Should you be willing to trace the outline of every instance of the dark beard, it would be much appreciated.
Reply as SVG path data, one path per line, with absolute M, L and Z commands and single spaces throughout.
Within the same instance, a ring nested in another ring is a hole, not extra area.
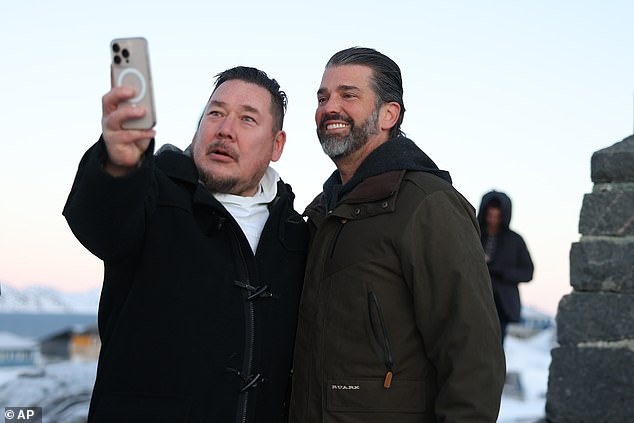
M 235 178 L 218 178 L 208 172 L 204 172 L 199 175 L 200 180 L 207 189 L 212 192 L 220 193 L 225 194 L 229 194 L 233 192 L 239 181 Z
M 375 108 L 373 112 L 361 126 L 357 127 L 352 119 L 341 115 L 331 115 L 325 116 L 317 129 L 317 134 L 323 150 L 332 160 L 344 158 L 357 151 L 365 145 L 368 141 L 370 136 L 378 134 L 378 113 L 379 109 Z M 334 119 L 347 122 L 350 126 L 350 133 L 346 136 L 326 135 L 325 120 Z
M 221 178 L 217 177 L 210 172 L 199 169 L 199 177 L 201 181 L 209 191 L 226 194 L 230 193 L 235 189 L 238 184 L 238 179 L 229 177 Z M 239 154 L 223 141 L 217 141 L 208 146 L 205 153 L 208 155 L 214 150 L 220 148 L 227 154 L 237 161 L 239 160 Z
M 269 165 L 269 163 L 265 161 L 261 165 L 257 172 L 254 173 L 250 179 L 241 181 L 240 178 L 234 177 L 219 177 L 209 172 L 199 169 L 199 180 L 210 192 L 222 194 L 229 194 L 241 196 L 249 196 L 253 194 L 245 194 L 245 192 L 256 191 Z

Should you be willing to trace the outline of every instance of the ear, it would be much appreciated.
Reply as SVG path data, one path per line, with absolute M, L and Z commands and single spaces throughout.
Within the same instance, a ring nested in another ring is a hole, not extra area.
M 385 103 L 381 106 L 380 117 L 380 129 L 384 130 L 389 132 L 397 123 L 400 116 L 401 108 L 400 104 L 396 102 L 388 102 L 390 103 Z
M 273 141 L 273 149 L 271 159 L 272 162 L 277 162 L 280 158 L 282 154 L 285 145 L 286 139 L 286 133 L 280 129 L 277 133 Z

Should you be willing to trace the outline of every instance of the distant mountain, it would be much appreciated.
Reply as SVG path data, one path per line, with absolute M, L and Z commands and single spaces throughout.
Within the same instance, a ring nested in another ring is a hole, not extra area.
M 99 288 L 88 291 L 77 293 L 69 293 L 57 290 L 52 288 L 39 286 L 33 286 L 23 289 L 19 289 L 6 284 L 7 283 L 0 283 L 0 313 L 62 313 L 95 314 L 97 313 L 100 292 Z

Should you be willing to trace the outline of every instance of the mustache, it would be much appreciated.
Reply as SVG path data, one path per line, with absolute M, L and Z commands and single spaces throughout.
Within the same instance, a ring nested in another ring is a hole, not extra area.
M 341 114 L 328 114 L 330 115 L 325 115 L 321 120 L 319 125 L 321 129 L 325 129 L 325 122 L 328 120 L 338 120 L 343 121 L 351 125 L 351 128 L 354 124 L 354 123 L 352 119 L 348 116 Z
M 207 156 L 208 155 L 215 152 L 219 152 L 228 156 L 232 158 L 233 160 L 238 161 L 240 156 L 238 152 L 227 143 L 223 141 L 215 141 L 207 147 L 205 152 Z

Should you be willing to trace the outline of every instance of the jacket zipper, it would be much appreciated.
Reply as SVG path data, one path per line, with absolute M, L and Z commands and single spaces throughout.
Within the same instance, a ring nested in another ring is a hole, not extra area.
M 245 375 L 248 375 L 249 379 L 251 379 L 251 370 L 254 351 L 255 331 L 255 314 L 254 305 L 251 300 L 247 300 L 248 329 L 246 335 L 248 342 L 248 356 Z M 247 390 L 243 390 L 244 396 L 242 407 L 242 423 L 246 423 L 247 418 L 249 391 Z
M 392 352 L 382 311 L 377 296 L 373 291 L 368 291 L 368 309 L 370 326 L 375 339 L 381 348 L 384 358 L 384 362 L 386 369 L 386 374 L 384 380 L 384 388 L 388 389 L 391 387 L 393 372 L 393 359 Z M 380 338 L 374 323 L 373 310 L 377 310 L 376 311 L 383 336 L 383 339 Z
M 255 339 L 255 311 L 253 302 L 248 297 L 248 291 L 245 290 L 243 294 L 245 301 L 245 359 L 242 374 L 249 379 L 244 380 L 245 385 L 240 392 L 243 396 L 238 415 L 237 423 L 247 423 L 249 392 L 243 388 L 252 386 L 251 374 Z M 238 240 L 236 239 L 236 245 L 238 250 L 245 274 L 245 285 L 250 286 L 249 270 L 245 256 Z

